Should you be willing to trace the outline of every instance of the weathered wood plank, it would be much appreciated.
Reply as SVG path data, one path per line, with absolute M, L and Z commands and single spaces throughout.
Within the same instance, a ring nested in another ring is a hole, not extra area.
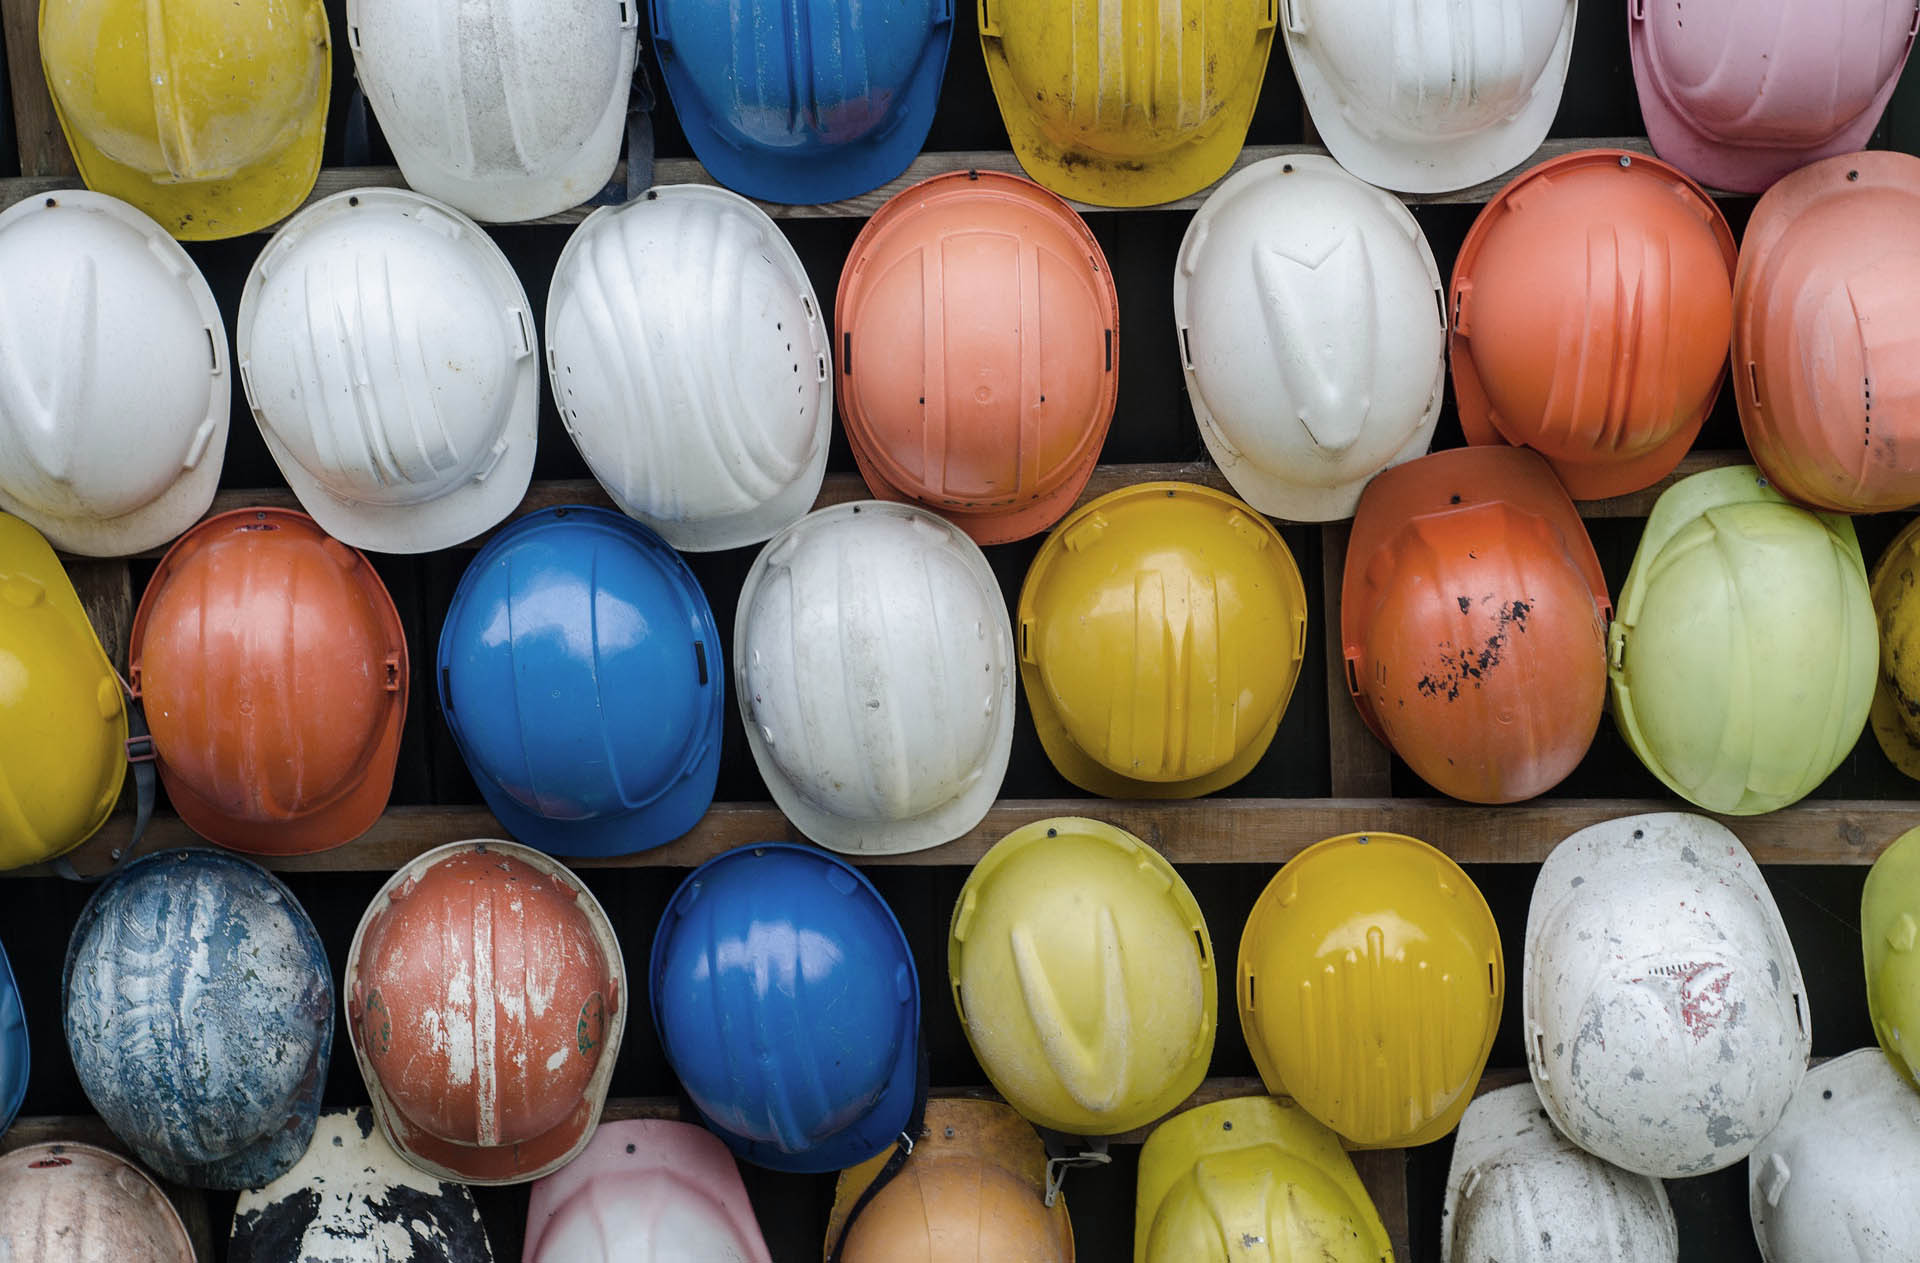
M 130 1150 L 97 1115 L 21 1117 L 0 1136 L 0 1153 L 7 1153 L 30 1145 L 56 1143 L 83 1143 L 131 1158 Z M 173 1184 L 148 1171 L 178 1212 L 192 1242 L 198 1263 L 212 1263 L 215 1258 L 213 1229 L 205 1195 L 201 1190 Z
M 91 624 L 115 669 L 124 677 L 127 670 L 129 638 L 135 609 L 128 565 L 124 560 L 88 560 L 68 560 L 65 568 Z
M 1349 697 L 1341 622 L 1341 594 L 1350 527 L 1346 522 L 1325 524 L 1321 529 L 1322 613 L 1325 650 L 1331 790 L 1335 798 L 1384 798 L 1391 794 L 1391 758 L 1387 749 L 1369 731 Z
M 72 187 L 77 171 L 49 95 L 39 55 L 37 31 L 40 0 L 0 0 L 0 43 L 4 43 L 22 179 L 0 181 L 0 186 L 33 184 L 33 177 L 50 177 L 57 187 Z M 0 191 L 0 203 L 9 204 L 19 199 L 9 191 Z M 25 188 L 18 196 L 31 196 L 39 189 Z

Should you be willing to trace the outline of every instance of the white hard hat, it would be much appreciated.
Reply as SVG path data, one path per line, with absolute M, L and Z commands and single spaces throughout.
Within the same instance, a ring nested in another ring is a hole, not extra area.
M 1189 224 L 1176 264 L 1173 289 L 1176 330 L 1189 395 L 1206 447 L 1236 492 L 1261 513 L 1299 522 L 1352 517 L 1365 482 L 1383 469 L 1427 452 L 1442 404 L 1446 354 L 1444 286 L 1431 248 L 1405 205 L 1315 154 L 1268 158 L 1239 171 L 1214 190 Z
M 822 485 L 832 418 L 830 342 L 810 280 L 792 246 L 764 211 L 735 193 L 706 185 L 656 187 L 630 205 L 597 210 L 574 232 L 556 265 L 545 316 L 550 377 L 558 413 L 587 463 L 618 506 L 684 551 L 708 551 L 761 543 L 811 509 Z
M 17 202 L 0 218 L 0 416 L 0 509 L 21 517 L 65 552 L 96 556 L 128 555 L 167 543 L 197 521 L 209 507 L 222 470 L 231 404 L 226 332 L 209 286 L 183 248 L 154 221 L 117 198 L 82 190 L 60 190 Z
M 536 219 L 578 205 L 598 193 L 616 169 L 635 65 L 641 0 L 492 0 L 485 4 L 431 4 L 413 0 L 347 0 L 348 35 L 358 79 L 409 186 L 486 222 Z
M 1542 1102 L 1561 1132 L 1594 1155 L 1641 1174 L 1675 1179 L 1720 1170 L 1743 1159 L 1775 1125 L 1807 1068 L 1811 1022 L 1802 975 L 1778 909 L 1752 859 L 1733 832 L 1712 819 L 1686 813 L 1660 813 L 1610 820 L 1577 832 L 1556 847 L 1537 875 L 1525 937 L 1523 1008 L 1528 1065 Z
M 411 191 L 370 188 L 335 194 L 300 211 L 278 230 L 255 262 L 241 297 L 236 338 L 242 381 L 266 445 L 303 507 L 327 533 L 354 547 L 388 553 L 424 553 L 460 544 L 498 523 L 519 505 L 531 476 L 536 441 L 538 362 L 529 302 L 509 262 L 482 229 L 455 209 Z
M 838 852 L 874 854 L 910 852 L 950 841 L 978 824 L 997 795 L 1009 759 L 1014 722 L 1012 634 L 1004 598 L 983 553 L 959 528 L 932 513 L 904 504 L 864 501 L 815 511 L 773 538 L 755 560 L 740 594 L 734 640 L 736 691 L 750 750 L 776 804 L 807 837 Z

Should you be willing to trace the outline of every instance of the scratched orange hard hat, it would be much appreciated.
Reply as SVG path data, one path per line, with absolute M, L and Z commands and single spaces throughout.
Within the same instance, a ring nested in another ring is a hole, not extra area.
M 909 501 L 950 518 L 980 545 L 1007 542 L 1034 535 L 1061 519 L 1080 495 L 1099 457 L 1117 399 L 1118 299 L 1104 255 L 1084 222 L 1063 200 L 1029 180 L 991 172 L 955 172 L 912 185 L 885 204 L 859 234 L 842 273 L 835 309 L 840 341 L 838 396 L 841 415 L 858 468 L 876 498 Z

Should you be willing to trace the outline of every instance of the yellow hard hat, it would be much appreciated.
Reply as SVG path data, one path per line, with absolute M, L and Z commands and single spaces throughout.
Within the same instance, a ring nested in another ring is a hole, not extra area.
M 1915 519 L 1885 548 L 1871 573 L 1870 592 L 1879 631 L 1879 673 L 1870 711 L 1870 723 L 1883 753 L 1906 775 L 1920 779 L 1920 591 L 1920 519 Z
M 1902 835 L 1879 857 L 1869 872 L 1863 891 L 1860 918 L 1869 1013 L 1878 1040 L 1895 1067 L 1911 1083 L 1920 1089 L 1920 831 L 1919 827 Z
M 1217 1004 L 1214 957 L 1201 909 L 1173 866 L 1138 838 L 1105 822 L 1069 817 L 1037 821 L 1002 838 L 975 866 L 957 900 L 949 939 L 949 973 L 954 999 L 970 1044 L 992 1084 L 1015 1109 L 1039 1126 L 1086 1137 L 1114 1135 L 1147 1124 L 1180 1104 L 1204 1079 L 1214 1043 Z
M 42 64 L 58 116 L 86 186 L 129 202 L 179 239 L 202 240 L 237 236 L 264 228 L 293 212 L 313 188 L 319 169 L 331 74 L 329 26 L 322 0 L 42 0 L 39 27 Z
M 1108 494 L 1083 506 L 1055 527 L 1028 570 L 1019 599 L 1016 627 L 1021 678 L 1041 743 L 1058 772 L 1081 789 L 1117 798 L 1187 798 L 1224 788 L 1248 773 L 1270 744 L 1300 673 L 1307 623 L 1306 595 L 1299 570 L 1285 542 L 1267 519 L 1233 497 L 1196 484 L 1145 483 Z
M 1325 1263 L 1391 1263 L 1392 1253 L 1386 1229 L 1337 1136 L 1290 1101 L 1250 1097 L 1219 1101 L 1185 1111 L 1155 1128 L 1140 1153 L 1134 1263 L 1281 1263 L 1309 1259 Z
M 1339 836 L 1309 847 L 1284 866 L 1259 896 L 1240 941 L 1237 999 L 1246 1042 L 1268 1091 L 1290 1097 L 1357 1148 L 1412 1146 L 1436 1141 L 1453 1129 L 1472 1097 L 1494 1040 L 1504 998 L 1504 967 L 1498 928 L 1483 896 L 1459 866 L 1439 850 L 1408 836 L 1377 833 Z
M 1149 5 L 1136 0 L 979 0 L 979 29 L 989 77 L 1016 155 L 1030 177 L 1063 196 L 1099 206 L 1142 206 L 1175 201 L 1224 177 L 1241 149 L 1259 95 L 1274 35 L 1276 5 L 1270 0 L 1177 0 Z
M 119 681 L 50 545 L 30 526 L 12 515 L 0 514 L 0 870 L 30 865 L 62 855 L 81 844 L 105 823 L 118 798 L 126 771 L 127 718 Z

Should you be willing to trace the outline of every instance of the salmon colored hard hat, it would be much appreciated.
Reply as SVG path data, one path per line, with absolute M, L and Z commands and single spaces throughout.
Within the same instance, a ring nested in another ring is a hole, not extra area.
M 1896 152 L 1868 152 L 1830 158 L 1794 172 L 1773 186 L 1756 206 L 1745 233 L 1734 297 L 1735 388 L 1746 442 L 1767 479 L 1784 495 L 1814 507 L 1849 514 L 1897 510 L 1920 503 L 1920 158 Z
M 1593 500 L 1652 486 L 1679 465 L 1712 408 L 1726 376 L 1736 250 L 1732 232 L 1716 204 L 1685 175 L 1657 159 L 1617 150 L 1586 150 L 1543 163 L 1518 176 L 1480 213 L 1461 248 L 1452 276 L 1450 355 L 1462 427 L 1470 443 L 1528 445 L 1546 457 L 1572 497 Z
M 1342 588 L 1342 634 L 1349 688 L 1367 726 L 1435 789 L 1470 802 L 1495 803 L 1525 800 L 1556 785 L 1581 761 L 1596 732 L 1606 693 L 1605 639 L 1611 604 L 1595 551 L 1574 506 L 1539 455 L 1512 448 L 1463 448 L 1434 453 L 1376 475 L 1362 496 L 1350 540 Z
M 363 555 L 327 535 L 306 515 L 285 509 L 240 509 L 210 518 L 183 536 L 162 559 L 140 602 L 131 633 L 130 676 L 150 727 L 162 785 L 183 821 L 198 834 L 226 847 L 256 854 L 302 854 L 339 846 L 366 831 L 384 811 L 392 785 L 405 714 L 410 667 L 400 620 L 383 582 Z
M 1083 221 L 1064 201 L 1029 180 L 991 172 L 954 172 L 912 185 L 885 204 L 858 236 L 840 278 L 835 323 L 840 332 L 838 400 L 853 455 L 870 490 L 879 498 L 912 502 L 948 517 L 982 545 L 1024 539 L 1058 522 L 1080 495 L 1098 459 L 1115 408 L 1118 370 L 1118 307 L 1115 287 L 1103 253 Z

